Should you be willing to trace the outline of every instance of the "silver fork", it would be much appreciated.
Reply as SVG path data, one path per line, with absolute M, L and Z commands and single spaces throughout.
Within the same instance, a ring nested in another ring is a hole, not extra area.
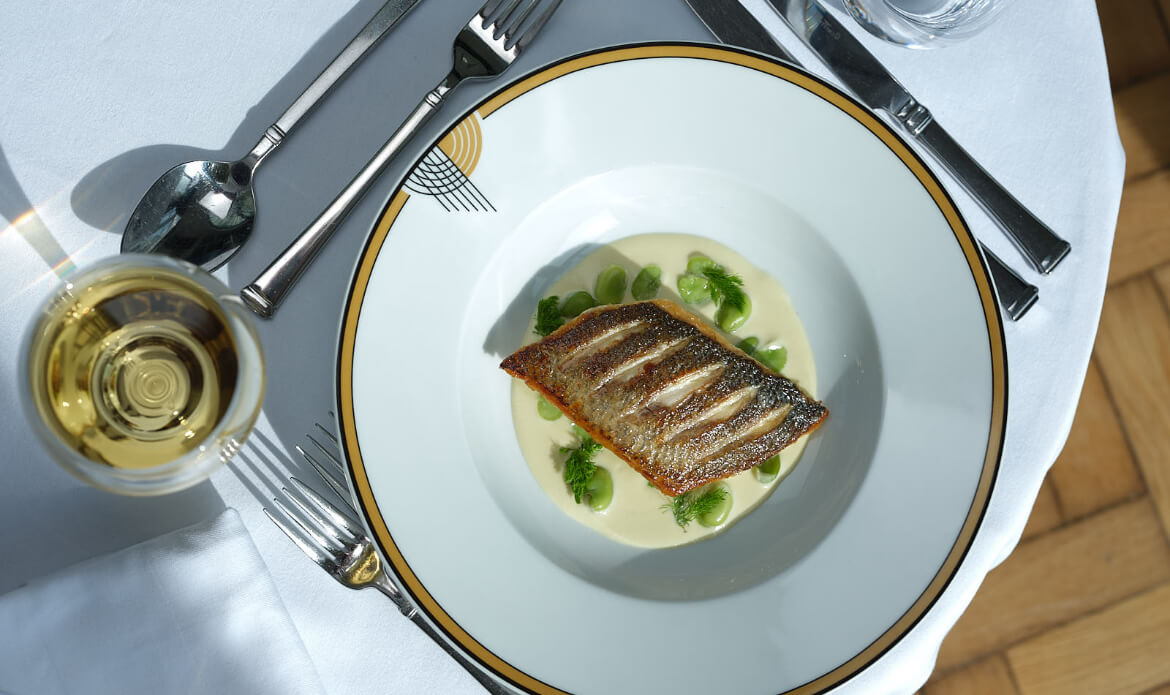
M 401 126 L 348 185 L 315 221 L 250 284 L 240 292 L 245 303 L 259 316 L 268 318 L 273 315 L 287 293 L 359 199 L 364 195 L 391 160 L 434 114 L 448 93 L 465 80 L 496 77 L 507 69 L 541 30 L 560 4 L 561 0 L 489 0 L 455 37 L 453 48 L 453 67 L 445 78 L 429 92 Z
M 384 570 L 373 543 L 356 520 L 295 477 L 289 477 L 295 493 L 286 488 L 281 489 L 290 504 L 274 499 L 279 514 L 265 508 L 264 513 L 308 556 L 338 582 L 350 589 L 376 588 L 393 601 L 401 613 L 413 622 L 477 680 L 492 695 L 511 695 L 512 691 L 505 688 L 442 638 L 423 618 L 392 582 Z M 328 470 L 300 446 L 296 447 L 341 500 L 350 498 L 338 480 L 338 474 L 343 475 L 340 458 L 311 435 L 307 435 L 308 439 L 332 461 L 334 473 Z M 336 438 L 323 426 L 316 424 L 317 428 L 336 443 Z

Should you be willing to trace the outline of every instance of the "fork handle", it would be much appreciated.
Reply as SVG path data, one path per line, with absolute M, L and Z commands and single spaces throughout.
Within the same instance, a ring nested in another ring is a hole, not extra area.
M 408 618 L 447 653 L 450 657 L 458 663 L 492 695 L 514 695 L 513 691 L 507 689 L 472 662 L 440 635 L 434 629 L 391 582 L 383 571 L 377 575 L 373 585 L 395 603 L 401 613 Z
M 453 647 L 436 632 L 425 620 L 421 615 L 416 613 L 410 620 L 416 625 L 435 642 L 453 659 L 458 663 L 478 682 L 492 695 L 514 695 L 514 691 L 507 689 L 488 675 L 479 667 L 467 659 L 463 654 Z
M 257 278 L 240 292 L 242 300 L 253 312 L 263 318 L 271 318 L 289 291 L 348 214 L 374 183 L 379 175 L 431 117 L 454 84 L 449 77 L 428 93 L 398 129 L 316 220 L 311 223 Z

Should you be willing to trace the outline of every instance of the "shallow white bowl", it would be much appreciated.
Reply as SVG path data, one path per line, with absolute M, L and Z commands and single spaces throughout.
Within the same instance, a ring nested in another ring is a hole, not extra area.
M 816 692 L 847 679 L 890 647 L 927 609 L 952 576 L 978 526 L 994 478 L 1006 414 L 1006 368 L 1000 319 L 974 241 L 937 180 L 889 129 L 857 104 L 809 75 L 753 55 L 695 45 L 646 45 L 601 51 L 558 63 L 499 91 L 458 122 L 394 193 L 357 266 L 342 330 L 339 358 L 339 418 L 355 491 L 386 560 L 405 590 L 434 623 L 486 667 L 527 691 L 617 693 Z M 832 411 L 794 471 L 762 506 L 726 533 L 686 547 L 649 551 L 615 544 L 565 517 L 535 483 L 516 443 L 510 418 L 509 378 L 497 364 L 520 344 L 536 303 L 553 280 L 599 244 L 633 234 L 668 231 L 702 235 L 728 245 L 783 282 L 804 323 L 815 354 L 820 397 Z

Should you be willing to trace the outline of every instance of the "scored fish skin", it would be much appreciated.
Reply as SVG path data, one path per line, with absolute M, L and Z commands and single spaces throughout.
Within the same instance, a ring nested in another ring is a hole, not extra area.
M 829 411 L 802 391 L 795 383 L 763 367 L 695 316 L 670 301 L 661 299 L 591 308 L 540 341 L 519 349 L 501 363 L 501 368 L 526 383 L 665 493 L 674 496 L 758 465 L 819 425 Z

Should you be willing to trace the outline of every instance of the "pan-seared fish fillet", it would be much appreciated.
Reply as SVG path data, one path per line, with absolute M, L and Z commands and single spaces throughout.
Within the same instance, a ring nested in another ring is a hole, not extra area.
M 676 495 L 758 465 L 821 423 L 828 411 L 791 381 L 763 367 L 694 316 L 669 300 L 653 300 L 590 309 L 538 342 L 524 347 L 505 359 L 500 367 L 528 384 L 667 495 Z

